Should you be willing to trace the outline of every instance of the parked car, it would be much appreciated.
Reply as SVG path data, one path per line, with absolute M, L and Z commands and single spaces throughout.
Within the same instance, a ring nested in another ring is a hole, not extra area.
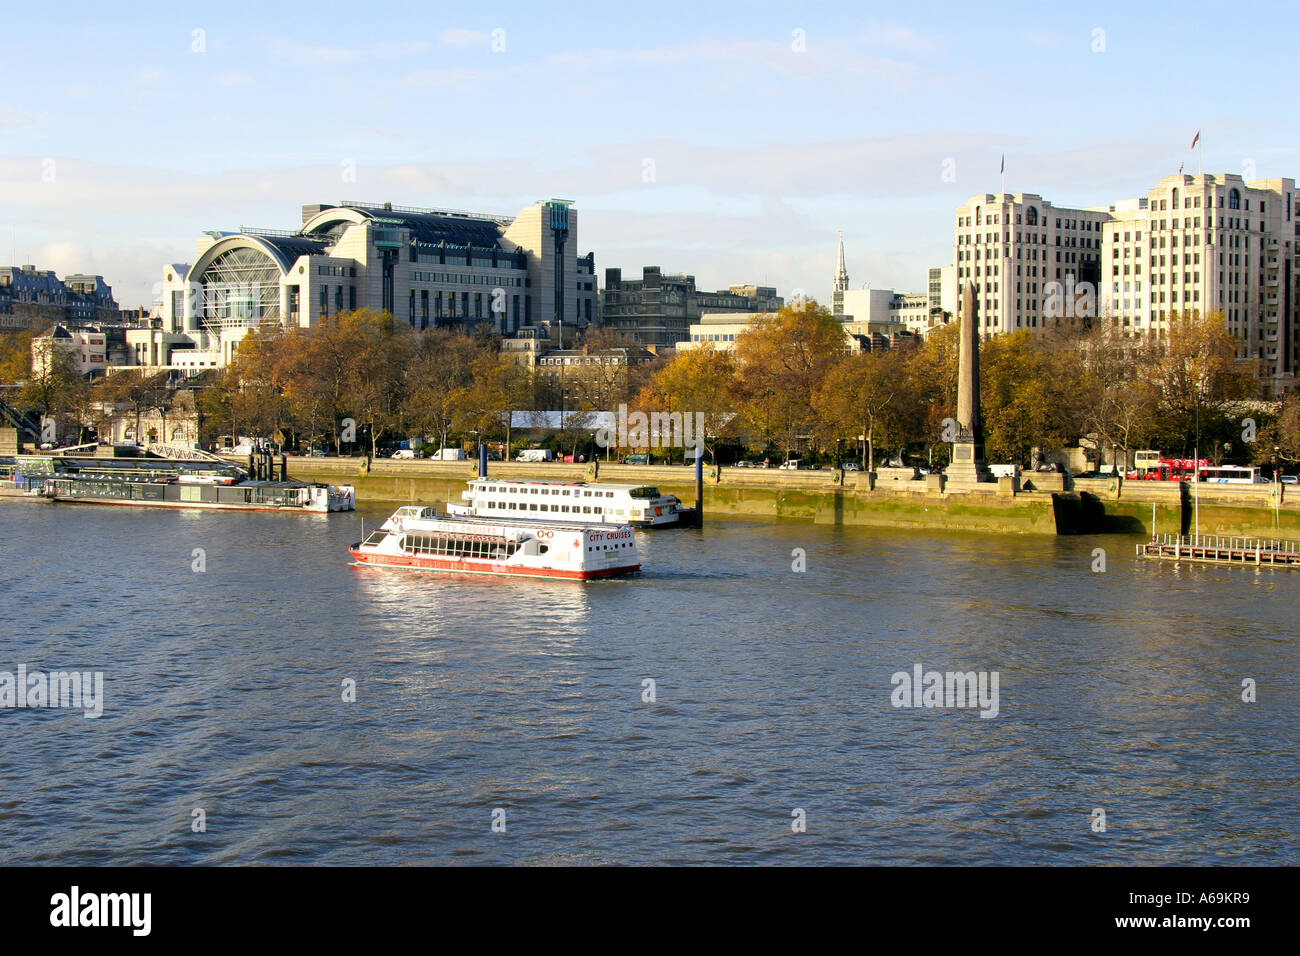
M 414 459 L 416 456 L 414 451 L 410 449 L 398 449 L 392 453 L 390 457 L 393 459 Z
M 840 467 L 845 471 L 858 472 L 862 470 L 860 464 L 857 462 L 843 462 Z
M 778 466 L 779 469 L 784 470 L 798 470 L 803 467 L 801 459 L 790 459 Z
M 624 464 L 633 465 L 650 465 L 650 456 L 647 454 L 629 454 L 623 461 Z
M 1280 483 L 1288 485 L 1293 485 L 1300 484 L 1300 476 L 1292 475 L 1284 475 L 1280 477 Z

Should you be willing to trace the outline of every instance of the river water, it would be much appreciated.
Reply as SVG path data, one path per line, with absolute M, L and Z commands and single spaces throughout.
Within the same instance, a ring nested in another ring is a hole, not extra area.
M 1300 656 L 1295 634 L 1300 575 L 1285 571 L 1178 566 L 1135 559 L 1132 539 L 976 536 L 717 519 L 701 530 L 637 533 L 643 576 L 588 584 L 462 578 L 351 567 L 345 547 L 389 512 L 318 516 L 154 511 L 0 501 L 0 535 L 6 560 L 0 669 L 103 671 L 103 716 L 62 709 L 0 709 L 0 855 L 4 863 L 474 863 L 1107 864 L 1296 863 Z M 997 717 L 966 707 L 894 707 L 893 674 L 922 670 L 997 672 Z M 1256 702 L 1242 702 L 1243 679 L 1257 681 Z

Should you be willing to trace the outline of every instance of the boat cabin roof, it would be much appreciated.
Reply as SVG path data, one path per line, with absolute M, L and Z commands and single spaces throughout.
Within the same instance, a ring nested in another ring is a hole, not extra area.
M 488 477 L 472 479 L 469 483 L 473 485 L 498 484 L 522 487 L 565 488 L 592 489 L 606 491 L 628 491 L 652 486 L 637 484 L 576 481 L 541 480 L 497 478 Z

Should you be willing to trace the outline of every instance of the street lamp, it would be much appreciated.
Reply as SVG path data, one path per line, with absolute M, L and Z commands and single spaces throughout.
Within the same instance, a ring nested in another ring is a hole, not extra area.
M 1280 538 L 1280 489 L 1278 471 L 1278 464 L 1279 446 L 1275 445 L 1272 461 L 1273 471 L 1274 497 L 1275 505 L 1275 527 L 1278 529 Z
M 1195 543 L 1199 544 L 1199 428 L 1199 417 L 1200 405 L 1203 398 L 1203 393 L 1199 388 L 1196 394 L 1196 435 L 1194 447 L 1193 472 L 1194 496 L 1194 526 Z

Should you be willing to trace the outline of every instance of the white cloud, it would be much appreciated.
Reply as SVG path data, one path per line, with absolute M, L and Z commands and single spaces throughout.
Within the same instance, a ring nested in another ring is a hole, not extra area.
M 375 42 L 349 46 L 304 43 L 293 38 L 273 38 L 266 41 L 269 52 L 275 59 L 295 66 L 354 65 L 387 59 L 394 59 L 420 55 L 428 52 L 431 48 L 429 43 L 423 41 Z
M 932 56 L 946 48 L 946 40 L 935 35 L 926 34 L 904 25 L 895 23 L 874 23 L 869 25 L 867 35 L 873 43 L 905 53 L 921 56 Z
M 485 46 L 489 42 L 490 34 L 483 30 L 459 29 L 447 29 L 440 33 L 438 39 L 439 44 L 443 46 L 466 47 Z
M 14 111 L 0 105 L 0 128 L 16 126 L 30 125 L 34 121 L 31 116 Z
M 864 49 L 885 47 L 913 55 L 929 54 L 941 49 L 940 41 L 900 26 L 882 25 L 853 36 L 808 37 L 808 52 L 795 52 L 790 38 L 707 38 L 649 48 L 615 49 L 605 48 L 577 49 L 555 53 L 534 60 L 490 62 L 474 68 L 454 67 L 414 72 L 405 81 L 433 85 L 479 84 L 484 82 L 533 77 L 553 79 L 558 71 L 581 75 L 591 73 L 624 73 L 631 68 L 657 68 L 695 65 L 701 70 L 741 72 L 746 75 L 776 75 L 819 77 L 842 72 L 873 77 L 894 91 L 914 84 L 924 73 L 917 65 L 888 56 L 866 55 Z
M 1024 30 L 1021 34 L 1025 41 L 1035 46 L 1046 49 L 1050 49 L 1059 48 L 1062 44 L 1061 38 L 1059 34 L 1053 34 L 1032 30 Z
M 163 262 L 189 260 L 201 231 L 253 225 L 295 228 L 301 204 L 359 199 L 508 215 L 539 199 L 561 195 L 577 200 L 580 251 L 595 250 L 599 267 L 653 264 L 696 274 L 703 288 L 762 281 L 785 292 L 798 285 L 821 299 L 833 267 L 834 229 L 845 228 L 852 281 L 912 291 L 923 290 L 924 268 L 950 259 L 953 209 L 971 195 L 998 189 L 999 154 L 1007 152 L 1007 189 L 1038 192 L 1057 205 L 1098 205 L 1137 194 L 1177 168 L 1172 131 L 1156 129 L 1145 139 L 1084 142 L 1062 149 L 1026 138 L 930 130 L 902 137 L 724 147 L 667 139 L 620 142 L 553 159 L 549 164 L 512 155 L 438 163 L 358 164 L 355 181 L 343 182 L 337 161 L 277 168 L 227 169 L 217 173 L 91 163 L 57 156 L 57 179 L 43 183 L 41 157 L 0 157 L 0 200 L 18 231 L 19 253 L 46 247 L 66 271 L 102 272 L 126 305 L 143 304 Z M 1260 176 L 1275 175 L 1292 153 L 1275 158 L 1262 149 Z M 942 180 L 942 161 L 955 159 L 956 182 Z M 644 158 L 655 160 L 655 182 L 642 182 Z
M 253 84 L 254 80 L 250 75 L 238 72 L 230 72 L 221 74 L 216 77 L 215 82 L 218 86 L 225 88 L 231 88 L 248 86 Z

